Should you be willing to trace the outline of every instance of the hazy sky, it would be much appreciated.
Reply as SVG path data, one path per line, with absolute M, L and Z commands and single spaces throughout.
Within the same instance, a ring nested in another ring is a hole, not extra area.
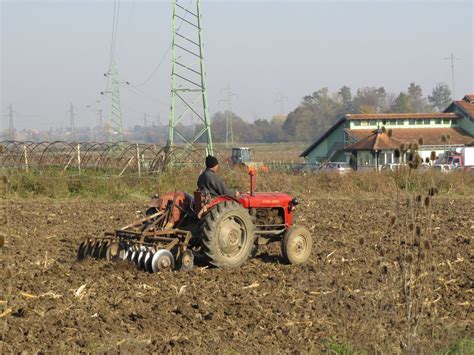
M 286 113 L 296 107 L 304 96 L 324 86 L 335 92 L 344 84 L 354 89 L 364 86 L 384 86 L 387 91 L 398 93 L 414 82 L 420 84 L 427 95 L 437 81 L 451 84 L 450 62 L 442 59 L 454 52 L 459 59 L 455 62 L 456 97 L 474 92 L 473 21 L 473 1 L 303 1 L 202 1 L 203 29 L 210 113 L 223 110 L 221 89 L 229 83 L 233 92 L 239 95 L 233 101 L 234 111 L 246 119 L 269 118 L 280 111 L 280 104 L 276 103 L 278 93 L 286 97 L 284 108 Z M 15 111 L 15 128 L 31 127 L 47 129 L 51 127 L 68 126 L 70 102 L 74 104 L 77 113 L 76 127 L 95 124 L 96 113 L 85 107 L 103 108 L 106 120 L 110 103 L 99 94 L 105 87 L 104 73 L 108 67 L 114 1 L 17 1 L 1 1 L 1 72 L 0 104 L 3 114 L 11 102 Z M 168 121 L 170 80 L 170 55 L 164 56 L 171 42 L 171 1 L 121 1 L 116 54 L 120 79 L 131 83 L 140 89 L 121 88 L 124 126 L 128 127 L 142 123 L 144 114 L 160 115 L 162 121 Z M 141 85 L 161 62 L 161 66 L 146 84 Z M 182 0 L 184 6 L 189 0 Z

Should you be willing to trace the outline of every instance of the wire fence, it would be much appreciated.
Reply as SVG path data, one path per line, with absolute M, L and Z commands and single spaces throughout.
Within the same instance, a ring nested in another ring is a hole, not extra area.
M 148 174 L 162 172 L 171 164 L 176 167 L 202 167 L 206 153 L 206 149 L 185 149 L 181 147 L 158 146 L 153 144 L 133 143 L 125 141 L 116 143 L 98 142 L 77 142 L 73 143 L 64 141 L 44 142 L 20 141 L 2 141 L 1 145 L 0 164 L 1 168 L 15 168 L 41 170 L 52 168 L 67 170 L 73 170 L 79 175 L 84 169 L 100 171 L 104 170 L 117 172 L 119 176 L 128 173 Z M 223 159 L 221 152 L 216 152 L 217 157 Z
M 135 143 L 124 141 L 115 143 L 103 142 L 75 142 L 57 141 L 49 142 L 17 141 L 12 140 L 0 142 L 0 168 L 12 170 L 16 169 L 40 171 L 50 169 L 62 170 L 71 174 L 81 175 L 84 171 L 95 171 L 110 175 L 121 176 L 134 175 L 143 176 L 162 172 L 171 166 L 175 168 L 195 167 L 200 168 L 204 166 L 204 158 L 207 154 L 207 149 L 192 149 L 176 146 L 162 146 L 153 144 Z M 262 163 L 269 171 L 280 172 L 302 173 L 315 171 L 319 165 L 306 162 L 267 161 Z M 214 151 L 214 155 L 224 164 L 230 164 L 230 149 L 222 149 Z

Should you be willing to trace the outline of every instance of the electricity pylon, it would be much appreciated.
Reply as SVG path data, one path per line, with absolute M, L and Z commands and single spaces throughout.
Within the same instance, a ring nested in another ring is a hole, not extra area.
M 225 98 L 219 101 L 226 104 L 226 110 L 225 114 L 226 118 L 226 123 L 225 144 L 225 148 L 229 148 L 229 142 L 232 147 L 234 145 L 233 124 L 232 119 L 233 121 L 232 102 L 232 97 L 237 96 L 236 94 L 232 92 L 230 88 L 230 84 L 228 82 L 227 87 L 221 89 L 221 94 L 225 94 Z
M 451 51 L 451 56 L 443 59 L 446 60 L 450 60 L 451 62 L 451 66 L 452 84 L 452 94 L 453 100 L 456 100 L 455 87 L 455 71 L 454 66 L 455 60 L 459 60 L 460 58 L 455 57 L 455 56 Z
M 15 135 L 16 137 L 13 121 L 13 112 L 12 104 L 10 104 L 8 108 L 8 116 L 9 122 L 8 129 L 6 137 L 9 140 L 15 140 Z
M 110 83 L 110 88 L 108 87 L 106 91 L 100 93 L 103 95 L 106 94 L 111 94 L 111 108 L 109 130 L 109 142 L 118 142 L 123 141 L 123 129 L 121 111 L 119 83 L 118 76 L 118 72 L 114 60 L 112 60 L 111 66 L 109 72 L 104 74 L 104 76 L 108 77 L 108 83 Z
M 280 108 L 280 114 L 285 114 L 285 109 L 284 102 L 287 101 L 288 101 L 288 97 L 284 95 L 280 92 L 278 92 L 275 99 L 275 103 L 279 104 Z
M 172 33 L 172 41 L 171 50 L 172 54 L 171 83 L 171 98 L 169 124 L 168 144 L 172 146 L 178 141 L 185 144 L 185 148 L 194 148 L 199 139 L 205 136 L 207 144 L 207 154 L 213 154 L 213 148 L 206 87 L 201 20 L 200 0 L 191 0 L 186 8 L 179 4 L 177 0 L 173 0 Z M 183 123 L 185 119 L 191 120 L 193 114 L 195 118 L 194 122 L 203 126 L 196 125 L 197 129 L 192 137 L 186 137 L 179 129 L 179 124 Z
M 76 137 L 75 122 L 75 118 L 74 107 L 72 103 L 70 105 L 70 112 L 69 110 L 70 116 L 70 126 L 71 136 L 72 142 L 76 142 Z

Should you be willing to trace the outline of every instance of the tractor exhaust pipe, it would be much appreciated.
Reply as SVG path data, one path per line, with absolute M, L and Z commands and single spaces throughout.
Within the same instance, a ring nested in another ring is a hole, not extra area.
M 253 170 L 249 170 L 250 182 L 250 195 L 253 196 L 254 196 L 255 184 L 255 170 L 251 169 Z

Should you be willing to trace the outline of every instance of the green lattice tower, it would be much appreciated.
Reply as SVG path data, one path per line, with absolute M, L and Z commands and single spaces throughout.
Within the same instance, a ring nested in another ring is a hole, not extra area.
M 111 93 L 111 107 L 109 131 L 109 142 L 118 142 L 123 141 L 123 129 L 121 112 L 120 95 L 118 75 L 118 71 L 116 66 L 115 61 L 112 61 L 110 72 L 108 73 L 110 85 L 110 91 L 108 88 L 107 93 Z
M 213 148 L 206 87 L 205 80 L 205 71 L 203 49 L 201 18 L 200 0 L 192 0 L 184 8 L 177 0 L 173 0 L 172 39 L 171 97 L 168 144 L 172 146 L 177 143 L 182 143 L 187 148 L 195 148 L 195 144 L 204 136 L 206 140 L 208 154 L 213 154 Z M 198 128 L 192 137 L 186 137 L 179 129 L 179 124 L 191 121 L 193 115 L 194 122 Z

